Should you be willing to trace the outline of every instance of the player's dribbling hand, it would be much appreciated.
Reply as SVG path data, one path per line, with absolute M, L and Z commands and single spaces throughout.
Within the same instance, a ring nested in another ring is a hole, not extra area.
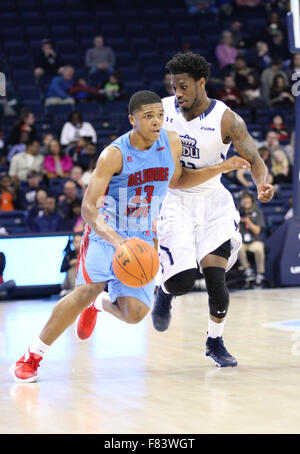
M 234 170 L 241 169 L 246 169 L 250 170 L 252 168 L 251 167 L 250 163 L 246 160 L 238 156 L 234 156 L 226 160 L 222 163 L 223 169 L 224 167 L 223 173 L 226 173 Z
M 275 190 L 274 186 L 266 183 L 267 184 L 261 184 L 257 185 L 257 191 L 258 195 L 257 196 L 258 200 L 264 203 L 269 202 L 273 198 Z

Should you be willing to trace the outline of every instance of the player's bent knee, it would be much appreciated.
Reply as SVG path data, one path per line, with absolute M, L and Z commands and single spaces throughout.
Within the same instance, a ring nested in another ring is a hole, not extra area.
M 205 279 L 207 290 L 209 297 L 209 301 L 210 315 L 211 315 L 217 318 L 224 318 L 227 313 L 229 305 L 229 293 L 226 285 L 225 276 L 225 271 L 223 268 L 215 267 L 207 267 L 203 269 L 203 274 Z
M 167 280 L 164 284 L 165 288 L 171 295 L 176 296 L 180 296 L 190 292 L 193 289 L 195 281 L 197 277 L 198 271 L 195 267 L 191 269 L 185 270 L 173 276 Z
M 118 299 L 118 303 L 122 316 L 123 321 L 129 324 L 136 324 L 140 322 L 146 315 L 149 311 L 149 308 L 141 301 L 135 298 L 126 298 L 122 297 Z

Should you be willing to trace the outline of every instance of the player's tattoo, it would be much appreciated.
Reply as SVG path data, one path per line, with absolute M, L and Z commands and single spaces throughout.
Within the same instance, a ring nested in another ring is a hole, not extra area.
M 257 151 L 255 143 L 251 137 L 248 132 L 244 121 L 241 117 L 236 114 L 233 114 L 232 121 L 229 127 L 229 136 L 233 144 L 240 155 L 251 163 L 254 161 L 257 156 Z

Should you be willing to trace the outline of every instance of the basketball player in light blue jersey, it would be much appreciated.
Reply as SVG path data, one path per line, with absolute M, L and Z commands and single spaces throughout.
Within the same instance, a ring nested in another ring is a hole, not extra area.
M 142 91 L 133 95 L 129 102 L 129 120 L 132 126 L 132 130 L 120 137 L 102 152 L 92 176 L 82 203 L 82 215 L 87 224 L 82 241 L 75 289 L 57 303 L 48 321 L 39 336 L 20 359 L 10 369 L 16 382 L 33 382 L 37 380 L 37 369 L 47 349 L 76 319 L 80 315 L 77 325 L 77 334 L 82 339 L 89 337 L 93 331 L 99 309 L 92 303 L 108 283 L 108 292 L 102 302 L 101 310 L 106 311 L 127 323 L 136 323 L 143 319 L 148 312 L 153 298 L 154 282 L 138 289 L 129 287 L 117 280 L 112 271 L 112 260 L 116 247 L 130 237 L 139 237 L 153 244 L 151 226 L 152 214 L 156 215 L 161 201 L 165 194 L 169 185 L 174 188 L 187 188 L 201 183 L 223 172 L 227 172 L 237 168 L 249 168 L 249 164 L 244 159 L 236 157 L 215 166 L 193 172 L 182 168 L 180 161 L 182 146 L 178 133 L 162 130 L 164 110 L 160 99 L 154 92 Z

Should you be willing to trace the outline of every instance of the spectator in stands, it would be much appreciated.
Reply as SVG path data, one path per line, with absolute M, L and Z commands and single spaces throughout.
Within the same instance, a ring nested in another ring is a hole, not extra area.
M 0 211 L 12 211 L 15 209 L 16 193 L 11 177 L 8 175 L 3 175 L 0 180 Z
M 248 61 L 249 65 L 253 67 L 260 73 L 264 70 L 270 67 L 272 59 L 271 58 L 268 45 L 266 42 L 262 41 L 258 41 L 255 45 L 255 52 L 251 54 L 251 52 L 248 57 Z
M 103 91 L 106 100 L 111 101 L 120 100 L 123 96 L 122 87 L 122 83 L 120 77 L 120 75 L 118 71 L 114 71 L 114 72 L 110 74 L 108 80 L 104 82 L 103 87 Z
M 241 55 L 238 55 L 235 61 L 233 74 L 235 82 L 236 87 L 241 91 L 245 89 L 247 87 L 248 83 L 248 75 L 250 72 L 250 68 L 248 68 L 245 58 Z
M 64 231 L 68 231 L 83 232 L 85 223 L 81 215 L 81 204 L 80 200 L 76 199 L 69 205 L 69 209 L 67 214 L 65 218 L 64 218 L 62 222 L 63 228 Z
M 63 126 L 61 133 L 60 141 L 62 146 L 77 145 L 79 139 L 83 137 L 89 138 L 93 143 L 97 143 L 97 135 L 95 130 L 91 123 L 84 121 L 80 113 L 74 110 L 69 116 L 68 120 Z
M 260 5 L 261 1 L 262 0 L 235 0 L 236 5 L 239 7 L 246 7 L 255 8 L 255 7 Z
M 265 104 L 263 99 L 261 95 L 260 84 L 260 80 L 258 74 L 254 71 L 250 71 L 247 76 L 247 84 L 243 92 L 242 91 L 243 100 L 244 104 L 251 109 L 255 109 L 259 108 L 264 107 Z
M 46 176 L 50 179 L 53 178 L 66 178 L 68 177 L 73 166 L 73 162 L 69 155 L 65 155 L 62 151 L 60 143 L 56 140 L 52 140 L 50 143 L 49 148 L 50 153 L 45 157 L 44 164 L 44 168 Z
M 72 241 L 72 249 L 69 245 L 65 250 L 65 255 L 61 267 L 60 272 L 65 272 L 67 273 L 61 288 L 60 297 L 64 296 L 73 290 L 75 286 L 76 277 L 77 269 L 77 261 L 80 251 L 81 235 L 75 234 Z
M 27 185 L 23 187 L 19 188 L 17 202 L 18 200 L 18 208 L 22 210 L 30 210 L 34 205 L 36 200 L 36 196 L 37 192 L 41 189 L 45 189 L 45 185 L 42 181 L 42 175 L 34 170 L 29 172 L 27 179 Z
M 246 43 L 243 34 L 242 30 L 243 24 L 239 19 L 236 18 L 231 22 L 229 31 L 231 32 L 233 40 L 234 47 L 238 49 L 242 49 L 245 48 Z
M 77 192 L 78 198 L 82 199 L 83 196 L 87 186 L 82 179 L 83 173 L 83 171 L 81 167 L 76 165 L 71 169 L 70 175 L 70 179 L 76 183 L 77 187 Z
M 243 243 L 240 249 L 238 258 L 241 265 L 241 267 L 245 274 L 247 284 L 255 280 L 256 285 L 261 286 L 264 279 L 265 267 L 265 256 L 263 239 L 262 235 L 265 224 L 263 213 L 256 205 L 253 193 L 248 191 L 244 191 L 241 196 L 239 202 L 239 210 L 241 218 L 239 226 L 243 241 Z M 254 271 L 251 267 L 247 256 L 247 252 L 252 252 L 254 255 L 256 271 L 256 278 L 254 272 Z
M 291 59 L 286 71 L 289 83 L 291 84 L 295 83 L 295 79 L 292 79 L 293 74 L 295 74 L 295 72 L 298 76 L 299 78 L 300 70 L 300 53 L 295 53 L 291 58 Z
M 175 95 L 174 94 L 173 91 L 171 84 L 171 77 L 170 73 L 166 73 L 162 82 L 162 87 L 157 90 L 157 94 L 162 98 Z
M 71 180 L 69 180 L 65 182 L 62 196 L 60 197 L 59 198 L 59 202 L 58 207 L 59 213 L 63 219 L 65 219 L 70 211 L 70 206 L 75 200 L 81 202 L 81 198 L 78 198 L 77 190 L 77 186 L 75 182 Z
M 20 117 L 17 123 L 13 127 L 10 133 L 7 141 L 7 145 L 19 144 L 22 132 L 24 131 L 28 132 L 29 136 L 29 141 L 36 140 L 38 139 L 37 131 L 35 125 L 35 117 L 33 113 L 26 109 L 21 112 Z
M 238 54 L 238 49 L 234 47 L 234 43 L 231 31 L 225 30 L 222 34 L 220 43 L 216 47 L 215 53 L 219 66 L 223 71 L 227 71 L 232 69 L 236 58 Z
M 273 177 L 271 173 L 271 154 L 269 150 L 266 146 L 260 146 L 258 149 L 258 151 L 265 164 L 267 167 L 269 172 L 267 178 L 267 183 L 272 184 L 273 184 Z
M 26 181 L 30 171 L 35 170 L 40 173 L 42 173 L 43 167 L 44 158 L 39 151 L 40 145 L 37 140 L 33 140 L 28 143 L 27 147 L 25 152 L 19 153 L 12 158 L 10 163 L 9 170 L 9 174 L 17 184 L 20 181 Z
M 48 196 L 44 204 L 44 208 L 43 215 L 35 218 L 33 222 L 33 231 L 40 233 L 52 233 L 64 230 L 62 229 L 62 220 L 57 212 L 56 207 L 56 201 L 54 197 L 50 197 Z
M 71 66 L 65 66 L 61 71 L 61 75 L 57 76 L 53 78 L 50 84 L 46 95 L 45 104 L 46 107 L 53 105 L 66 104 L 70 104 L 74 105 L 75 103 L 74 99 L 70 96 L 69 91 L 70 87 L 74 84 L 74 68 Z
M 98 155 L 97 154 L 97 150 L 96 145 L 92 143 L 84 138 L 81 138 L 79 142 L 78 141 L 78 146 L 73 156 L 73 161 L 76 165 L 80 166 L 85 172 L 89 167 L 90 169 L 90 163 L 95 160 L 97 160 Z
M 272 37 L 270 43 L 270 52 L 272 57 L 277 57 L 281 58 L 283 62 L 287 61 L 289 57 L 289 51 L 288 46 L 283 33 L 282 31 L 278 30 Z
M 215 7 L 215 1 L 213 0 L 185 0 L 185 2 L 188 7 L 188 12 L 193 15 L 196 14 L 205 14 L 209 12 L 213 12 L 213 13 L 217 12 L 216 8 Z
M 286 75 L 282 69 L 281 70 L 282 64 L 282 63 L 281 59 L 277 58 L 273 58 L 270 67 L 265 69 L 262 73 L 261 78 L 261 90 L 263 98 L 266 102 L 267 103 L 269 103 L 270 95 L 270 90 L 272 86 L 275 76 L 280 75 L 285 79 L 286 84 L 288 84 L 288 80 Z
M 265 141 L 263 145 L 265 145 L 271 154 L 272 154 L 273 151 L 280 148 L 279 137 L 279 136 L 278 132 L 273 130 L 269 130 L 266 135 Z
M 75 82 L 69 89 L 69 93 L 75 99 L 76 103 L 83 102 L 93 102 L 91 101 L 103 102 L 105 101 L 105 97 L 102 90 L 93 86 L 88 85 L 84 78 L 78 78 Z
M 83 172 L 82 179 L 83 183 L 87 186 L 88 186 L 90 179 L 94 170 L 95 169 L 98 157 L 98 155 L 94 155 L 96 156 L 89 162 L 89 167 Z
M 0 116 L 9 117 L 14 117 L 19 115 L 22 107 L 22 102 L 20 98 L 16 92 L 10 80 L 6 80 L 6 93 L 5 97 L 0 97 Z
M 42 155 L 46 156 L 50 152 L 49 150 L 49 146 L 52 140 L 55 140 L 55 138 L 53 134 L 49 132 L 46 133 L 42 135 L 42 143 L 40 147 L 40 151 Z
M 266 42 L 270 45 L 272 41 L 273 36 L 279 31 L 284 32 L 283 28 L 280 22 L 280 18 L 279 14 L 275 11 L 272 11 L 269 16 L 268 21 L 261 36 L 261 39 Z
M 87 50 L 85 56 L 85 64 L 89 71 L 90 83 L 94 86 L 100 86 L 104 81 L 108 79 L 109 75 L 113 70 L 115 65 L 115 56 L 114 52 L 112 48 L 104 45 L 104 40 L 102 36 L 96 36 L 94 39 L 94 47 Z
M 242 105 L 243 101 L 242 95 L 239 89 L 237 88 L 236 88 L 234 79 L 232 75 L 227 75 L 224 79 L 224 87 L 217 92 L 218 99 L 224 102 L 228 107 L 232 108 L 236 108 Z
M 295 131 L 293 130 L 291 134 L 291 136 L 290 143 L 288 144 L 284 147 L 284 151 L 286 152 L 288 158 L 291 165 L 294 165 L 295 144 Z
M 60 56 L 54 49 L 52 41 L 49 39 L 44 39 L 41 44 L 40 50 L 38 54 L 34 60 L 34 76 L 38 79 L 44 76 L 48 76 L 52 77 L 57 75 L 62 70 L 63 66 L 62 61 Z
M 273 177 L 273 184 L 288 184 L 292 183 L 293 170 L 288 160 L 286 153 L 282 149 L 277 149 L 272 152 L 271 161 L 271 170 Z
M 273 116 L 273 117 L 269 126 L 272 130 L 276 131 L 279 135 L 278 139 L 280 140 L 278 141 L 285 141 L 289 139 L 289 135 L 284 120 L 282 113 L 278 113 Z
M 244 187 L 247 188 L 254 188 L 254 184 L 251 177 L 251 172 L 247 170 L 242 169 L 238 169 L 236 172 L 236 178 L 239 184 Z
M 270 94 L 269 92 L 270 100 L 270 104 L 274 107 L 290 107 L 294 104 L 295 100 L 293 96 L 290 92 L 290 90 L 286 81 L 286 78 L 279 74 L 274 77 L 272 85 L 270 89 Z
M 22 131 L 20 134 L 20 143 L 13 145 L 8 146 L 7 148 L 7 152 L 6 161 L 9 163 L 14 155 L 21 153 L 26 151 L 26 148 L 30 139 L 29 136 L 29 132 L 27 131 Z
M 35 200 L 33 206 L 29 210 L 27 217 L 27 221 L 28 227 L 30 231 L 33 231 L 34 226 L 33 225 L 34 220 L 38 217 L 42 216 L 44 213 L 44 208 L 45 202 L 48 197 L 48 192 L 44 189 L 38 189 L 35 196 Z

